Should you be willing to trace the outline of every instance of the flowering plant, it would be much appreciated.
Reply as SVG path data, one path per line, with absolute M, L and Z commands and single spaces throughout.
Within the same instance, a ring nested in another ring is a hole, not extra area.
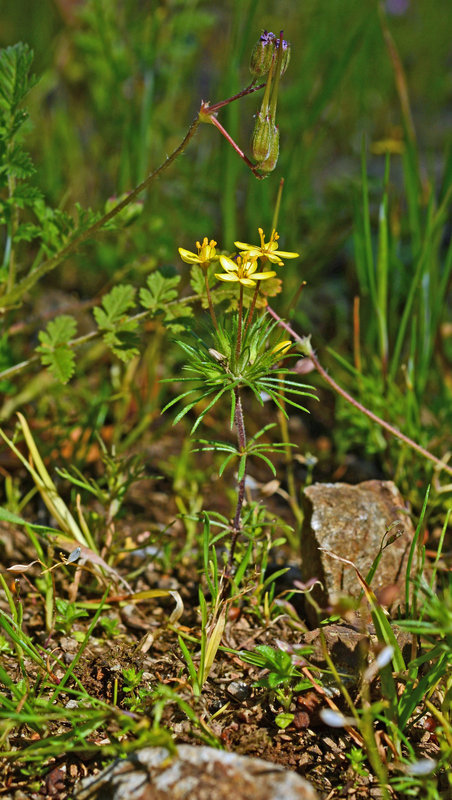
M 223 398 L 229 399 L 231 428 L 235 427 L 237 438 L 236 448 L 225 442 L 208 442 L 208 449 L 216 449 L 227 453 L 227 464 L 235 456 L 239 461 L 236 514 L 232 523 L 227 577 L 232 574 L 235 545 L 241 530 L 241 518 L 245 495 L 246 461 L 250 454 L 263 459 L 274 472 L 274 466 L 264 453 L 275 451 L 284 446 L 280 443 L 255 443 L 268 429 L 268 425 L 248 443 L 246 432 L 243 398 L 246 392 L 262 406 L 266 398 L 270 399 L 286 417 L 285 404 L 307 411 L 294 397 L 306 396 L 315 397 L 310 386 L 299 381 L 294 371 L 280 363 L 293 355 L 291 340 L 284 339 L 280 326 L 264 312 L 258 312 L 257 304 L 262 284 L 276 276 L 275 268 L 283 267 L 284 259 L 298 258 L 298 253 L 278 250 L 278 234 L 274 228 L 267 243 L 263 230 L 259 227 L 260 245 L 235 242 L 240 252 L 229 255 L 217 251 L 217 241 L 206 238 L 196 243 L 197 253 L 179 247 L 179 252 L 183 262 L 202 267 L 211 323 L 203 336 L 192 329 L 192 342 L 179 342 L 186 356 L 185 375 L 179 380 L 190 386 L 166 405 L 165 410 L 183 401 L 183 406 L 174 419 L 176 423 L 192 410 L 198 409 L 192 432 L 196 431 L 207 413 Z M 217 285 L 210 286 L 212 280 L 234 285 L 238 293 L 237 310 L 218 317 L 214 305 L 222 300 L 221 292 L 217 294 Z M 219 262 L 223 272 L 210 272 L 211 264 Z M 245 303 L 245 293 L 249 293 Z

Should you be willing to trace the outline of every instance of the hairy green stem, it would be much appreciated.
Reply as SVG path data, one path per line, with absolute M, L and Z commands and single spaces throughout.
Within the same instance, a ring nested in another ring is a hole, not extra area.
M 207 270 L 205 270 L 205 284 L 210 313 L 214 326 L 217 332 L 219 330 L 216 316 L 211 296 L 208 280 Z
M 230 573 L 233 567 L 233 562 L 236 543 L 241 529 L 241 517 L 245 493 L 245 483 L 246 477 L 245 473 L 239 482 L 236 509 L 232 529 L 232 534 L 228 565 Z M 246 433 L 241 399 L 238 386 L 234 389 L 235 397 L 235 421 L 237 432 L 238 450 L 242 456 L 246 448 Z
M 238 323 L 237 338 L 235 354 L 236 365 L 240 355 L 242 340 L 242 335 L 243 301 L 243 285 L 240 284 L 239 304 L 238 313 Z
M 452 476 L 452 467 L 415 442 L 389 423 L 379 417 L 360 403 L 338 385 L 334 379 L 330 377 L 319 361 L 312 348 L 309 343 L 306 354 L 312 361 L 316 369 L 333 390 L 341 396 L 358 410 L 387 431 L 393 436 L 401 441 L 409 447 L 417 452 L 443 470 Z M 267 306 L 267 311 L 278 323 L 282 327 L 297 341 L 301 343 L 306 348 L 309 341 L 307 337 L 302 337 L 269 306 Z
M 165 161 L 151 173 L 132 191 L 112 209 L 92 225 L 73 239 L 57 254 L 43 263 L 0 300 L 2 308 L 13 305 L 45 274 L 51 271 L 77 249 L 83 242 L 92 237 L 107 223 L 116 216 L 140 194 L 163 172 L 167 169 L 184 150 L 194 135 L 201 122 L 198 115 L 191 124 L 183 140 Z
M 256 283 L 256 285 L 252 300 L 251 306 L 250 306 L 245 327 L 244 331 L 244 335 L 245 335 L 251 323 L 254 313 L 256 303 L 259 292 L 259 283 Z

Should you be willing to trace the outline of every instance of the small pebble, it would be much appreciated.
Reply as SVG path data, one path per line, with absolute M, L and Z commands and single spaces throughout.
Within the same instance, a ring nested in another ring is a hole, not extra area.
M 248 684 L 243 681 L 232 681 L 227 688 L 227 692 L 238 702 L 242 702 L 247 699 L 251 696 L 251 688 Z

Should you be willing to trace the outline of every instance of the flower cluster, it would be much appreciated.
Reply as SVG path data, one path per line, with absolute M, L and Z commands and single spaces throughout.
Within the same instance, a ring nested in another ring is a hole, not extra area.
M 264 263 L 268 261 L 279 266 L 283 265 L 283 258 L 296 258 L 300 254 L 292 252 L 279 251 L 277 242 L 278 238 L 277 231 L 273 229 L 269 242 L 265 243 L 265 236 L 262 228 L 259 228 L 260 246 L 252 245 L 238 241 L 235 245 L 241 253 L 234 260 L 226 256 L 220 256 L 220 263 L 225 271 L 222 275 L 216 273 L 215 277 L 223 281 L 237 281 L 246 286 L 256 286 L 256 280 L 262 281 L 274 277 L 277 273 L 272 270 L 257 272 L 257 263 L 259 258 Z
M 179 248 L 179 252 L 183 261 L 192 264 L 198 264 L 205 269 L 214 261 L 219 261 L 224 271 L 223 273 L 215 273 L 215 277 L 219 280 L 227 282 L 237 282 L 246 287 L 255 287 L 258 282 L 272 278 L 277 274 L 274 270 L 258 271 L 259 259 L 263 265 L 267 262 L 281 266 L 285 263 L 282 259 L 289 259 L 299 257 L 298 253 L 278 250 L 278 231 L 273 230 L 269 241 L 265 243 L 265 236 L 262 228 L 259 227 L 260 245 L 253 245 L 238 241 L 234 243 L 240 254 L 232 258 L 225 255 L 218 255 L 216 249 L 217 242 L 204 237 L 202 244 L 196 243 L 198 254 L 191 252 L 183 248 Z

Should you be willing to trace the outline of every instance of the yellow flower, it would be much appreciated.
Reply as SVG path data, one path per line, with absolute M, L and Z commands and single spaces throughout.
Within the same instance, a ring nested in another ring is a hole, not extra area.
M 286 353 L 292 346 L 292 341 L 290 340 L 284 340 L 271 349 L 271 353 L 274 354 L 280 353 L 282 355 Z
M 199 264 L 202 268 L 207 268 L 211 262 L 218 260 L 218 256 L 216 253 L 216 248 L 217 242 L 213 240 L 208 241 L 207 237 L 205 236 L 201 245 L 198 240 L 196 244 L 198 251 L 198 255 L 180 247 L 178 248 L 180 256 L 184 262 L 192 264 Z
M 293 252 L 279 251 L 277 242 L 279 236 L 276 230 L 273 230 L 269 242 L 265 244 L 265 236 L 262 227 L 258 229 L 261 241 L 260 247 L 258 247 L 241 242 L 235 242 L 235 246 L 241 251 L 242 255 L 255 256 L 268 260 L 279 265 L 283 265 L 282 258 L 296 258 L 300 254 Z
M 216 278 L 223 281 L 236 282 L 248 287 L 256 286 L 256 281 L 265 280 L 273 277 L 276 273 L 273 271 L 262 272 L 260 273 L 256 272 L 257 268 L 257 256 L 247 253 L 243 257 L 239 255 L 235 261 L 228 257 L 223 255 L 220 256 L 220 262 L 225 272 L 224 274 L 215 274 Z

